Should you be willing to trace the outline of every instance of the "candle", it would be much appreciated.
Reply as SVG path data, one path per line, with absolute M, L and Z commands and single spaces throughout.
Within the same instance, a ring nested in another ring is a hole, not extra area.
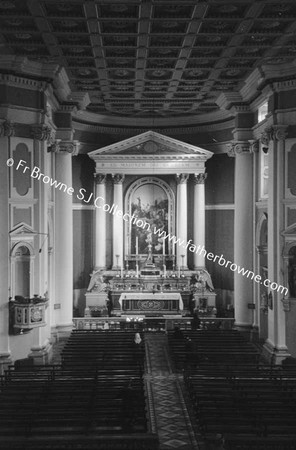
M 136 236 L 136 255 L 138 255 L 138 236 Z
M 181 269 L 179 264 L 178 272 L 178 276 L 180 279 Z
M 123 266 L 121 264 L 121 278 L 123 278 Z
M 139 268 L 137 263 L 136 268 L 136 277 L 140 276 L 139 275 Z
M 166 277 L 166 266 L 164 263 L 163 268 L 163 276 Z
M 172 246 L 172 254 L 174 257 L 175 253 L 175 243 L 173 243 Z
M 163 239 L 163 256 L 165 256 L 165 239 Z

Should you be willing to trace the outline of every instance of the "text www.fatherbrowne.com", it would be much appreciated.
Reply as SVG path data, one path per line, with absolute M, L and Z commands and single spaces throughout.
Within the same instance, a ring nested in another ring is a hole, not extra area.
M 93 200 L 95 208 L 99 208 L 108 213 L 120 217 L 125 221 L 151 233 L 158 236 L 158 239 L 164 242 L 166 240 L 187 250 L 198 255 L 202 255 L 210 261 L 212 261 L 223 267 L 227 267 L 232 271 L 237 273 L 269 288 L 273 291 L 288 295 L 288 288 L 266 279 L 262 279 L 261 275 L 257 274 L 250 270 L 240 266 L 231 261 L 224 258 L 223 254 L 219 255 L 215 255 L 205 249 L 203 245 L 195 245 L 190 238 L 187 242 L 156 227 L 145 220 L 127 212 L 125 213 L 114 203 L 110 206 L 103 197 L 94 197 L 93 192 L 86 197 L 86 190 L 81 187 L 76 195 L 77 199 L 87 203 Z M 26 161 L 20 159 L 15 170 L 21 170 L 23 174 L 29 170 L 30 177 L 38 180 L 50 186 L 71 196 L 75 193 L 74 188 L 58 181 L 42 173 L 40 169 L 36 165 L 31 171 Z M 14 164 L 13 157 L 7 160 L 7 166 L 11 168 Z

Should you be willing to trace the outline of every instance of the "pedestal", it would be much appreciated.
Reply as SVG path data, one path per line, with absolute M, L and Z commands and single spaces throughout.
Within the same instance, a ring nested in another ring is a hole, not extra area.
M 106 303 L 108 299 L 107 293 L 105 292 L 87 292 L 86 295 L 86 301 L 85 316 L 89 316 L 90 315 L 92 310 L 102 311 L 107 309 L 107 307 Z

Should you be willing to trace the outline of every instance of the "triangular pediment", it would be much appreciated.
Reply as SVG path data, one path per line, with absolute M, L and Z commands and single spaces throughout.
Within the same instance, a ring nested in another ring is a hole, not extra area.
M 32 236 L 36 235 L 36 232 L 28 225 L 23 222 L 19 224 L 14 228 L 14 229 L 10 231 L 10 235 L 11 237 L 20 236 Z
M 295 223 L 286 228 L 281 234 L 285 237 L 287 238 L 291 238 L 296 239 L 296 223 Z
M 141 157 L 150 156 L 188 155 L 197 156 L 205 160 L 209 159 L 213 154 L 212 152 L 190 144 L 169 137 L 152 131 L 148 131 L 144 133 L 110 145 L 88 153 L 89 156 L 94 159 L 110 155 L 115 156 L 123 156 L 128 155 Z

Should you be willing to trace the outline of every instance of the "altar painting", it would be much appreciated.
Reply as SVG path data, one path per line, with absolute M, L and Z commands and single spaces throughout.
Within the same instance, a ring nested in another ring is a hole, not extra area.
M 148 245 L 152 244 L 152 254 L 163 254 L 163 252 L 168 253 L 167 246 L 167 242 L 162 239 L 156 231 L 168 233 L 169 216 L 168 211 L 168 198 L 166 192 L 161 187 L 152 183 L 148 183 L 138 187 L 133 193 L 131 199 L 131 214 L 149 225 L 141 227 L 133 223 L 131 229 L 130 244 L 131 254 L 144 254 L 148 254 Z M 163 245 L 166 245 L 165 250 L 163 249 Z

